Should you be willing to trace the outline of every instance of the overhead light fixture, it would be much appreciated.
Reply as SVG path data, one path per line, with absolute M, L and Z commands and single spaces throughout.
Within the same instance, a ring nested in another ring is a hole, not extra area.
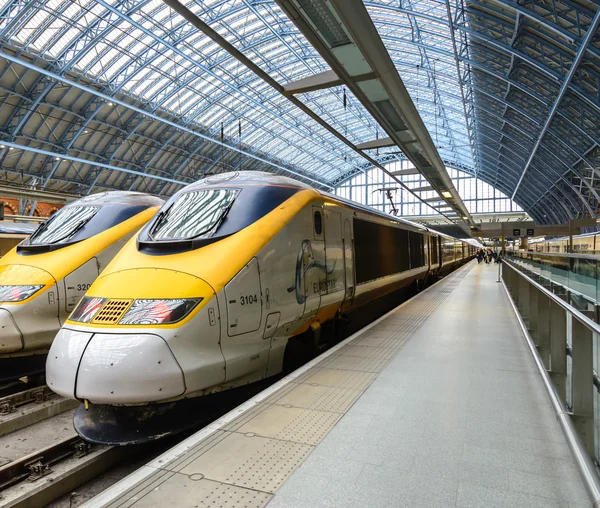
M 468 217 L 466 216 L 462 216 L 463 221 L 464 220 L 468 220 Z
M 0 149 L 4 149 L 5 147 L 6 146 L 2 144 L 1 146 L 0 144 Z
M 86 135 L 89 131 L 88 130 L 84 130 L 84 132 Z
M 15 148 L 13 147 L 9 147 L 9 150 L 13 150 Z
M 109 106 L 113 106 L 114 105 L 113 102 L 109 102 L 108 104 Z
M 445 198 L 451 198 L 452 196 L 451 192 L 449 191 L 442 191 L 441 195 Z
M 55 161 L 60 161 L 61 160 L 60 157 L 55 157 Z

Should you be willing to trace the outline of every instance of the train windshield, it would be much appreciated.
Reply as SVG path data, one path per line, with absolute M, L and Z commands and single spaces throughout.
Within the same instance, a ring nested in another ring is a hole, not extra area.
M 152 240 L 177 240 L 206 237 L 212 235 L 223 221 L 239 193 L 239 189 L 218 189 L 210 188 L 183 193 L 172 203 L 159 213 L 148 233 Z
M 63 242 L 74 236 L 80 230 L 95 216 L 100 209 L 100 206 L 73 206 L 65 208 L 57 213 L 50 219 L 41 225 L 31 236 L 29 240 L 29 245 L 46 245 L 51 244 L 55 245 Z

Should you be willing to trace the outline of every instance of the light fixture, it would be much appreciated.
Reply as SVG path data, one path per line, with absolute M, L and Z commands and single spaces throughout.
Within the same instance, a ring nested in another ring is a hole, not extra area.
M 61 160 L 60 157 L 55 157 L 55 161 L 60 161 Z
M 86 135 L 89 131 L 88 130 L 84 130 L 84 132 Z
M 441 195 L 445 198 L 451 198 L 452 196 L 451 192 L 449 191 L 442 191 Z
M 5 145 L 0 145 L 0 149 L 4 149 L 5 147 Z
M 9 147 L 9 150 L 13 150 L 15 148 L 13 147 Z
M 113 102 L 109 102 L 108 104 L 109 106 L 113 106 L 114 105 Z
M 466 216 L 462 216 L 463 221 L 464 220 L 467 220 L 469 218 Z

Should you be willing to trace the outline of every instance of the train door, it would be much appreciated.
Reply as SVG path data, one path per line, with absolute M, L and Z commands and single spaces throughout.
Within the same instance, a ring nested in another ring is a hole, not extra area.
M 312 240 L 303 242 L 302 252 L 303 256 L 302 263 L 302 270 L 303 276 L 299 278 L 303 282 L 304 302 L 304 306 L 303 317 L 314 315 L 318 312 L 321 301 L 321 288 L 326 282 L 325 265 L 326 267 L 324 238 L 325 238 L 324 230 L 323 205 L 314 205 L 312 208 Z
M 352 229 L 349 220 L 344 220 L 343 239 L 344 263 L 344 285 L 346 289 L 345 298 L 345 302 L 349 302 L 353 298 L 355 290 L 354 271 L 353 242 Z
M 344 268 L 344 251 L 341 213 L 326 209 L 325 212 L 325 256 L 326 260 L 325 267 L 325 283 L 321 285 L 321 308 L 336 304 L 340 305 L 344 298 L 344 293 L 345 289 L 344 282 L 345 273 Z
M 226 373 L 227 379 L 234 379 L 253 372 L 260 378 L 264 373 L 268 359 L 269 349 L 269 341 L 263 340 L 263 331 L 261 327 L 263 301 L 258 262 L 256 258 L 252 258 L 225 287 L 225 295 L 227 315 L 227 332 L 225 336 L 222 335 L 221 347 L 226 363 Z

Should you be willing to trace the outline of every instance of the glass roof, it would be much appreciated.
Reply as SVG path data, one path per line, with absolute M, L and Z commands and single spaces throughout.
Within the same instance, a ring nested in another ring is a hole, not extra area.
M 338 181 L 366 164 L 362 158 L 292 105 L 282 96 L 159 0 L 130 2 L 95 0 L 51 0 L 25 13 L 10 31 L 10 41 L 57 64 L 62 72 L 70 71 L 111 87 L 113 91 L 137 97 L 158 110 L 164 110 L 212 132 L 237 133 L 241 120 L 244 144 L 274 155 L 280 160 L 318 176 L 324 182 Z M 403 3 L 413 14 L 409 15 L 390 1 L 367 2 L 367 7 L 444 159 L 472 167 L 472 162 L 444 2 L 424 0 Z M 186 5 L 282 85 L 329 69 L 326 64 L 274 2 L 252 2 L 244 0 L 224 1 L 187 1 Z M 344 110 L 342 87 L 301 94 L 301 100 L 355 144 L 375 139 L 383 131 L 350 93 Z M 439 49 L 434 54 L 419 43 Z M 412 40 L 413 34 L 417 34 L 417 45 Z M 381 155 L 392 150 L 380 150 Z
M 167 194 L 210 171 L 252 169 L 285 173 L 327 190 L 371 169 L 371 164 L 159 0 L 0 0 L 0 159 L 7 181 L 81 193 L 91 192 L 96 188 L 123 188 Z M 366 6 L 446 166 L 464 170 L 504 192 L 540 222 L 562 223 L 574 217 L 595 216 L 600 207 L 600 106 L 600 3 L 588 0 L 366 0 Z M 184 0 L 185 5 L 282 86 L 330 69 L 273 0 Z M 299 99 L 352 143 L 360 144 L 386 135 L 352 94 L 339 86 L 298 95 Z M 396 147 L 368 151 L 382 165 L 405 159 Z

